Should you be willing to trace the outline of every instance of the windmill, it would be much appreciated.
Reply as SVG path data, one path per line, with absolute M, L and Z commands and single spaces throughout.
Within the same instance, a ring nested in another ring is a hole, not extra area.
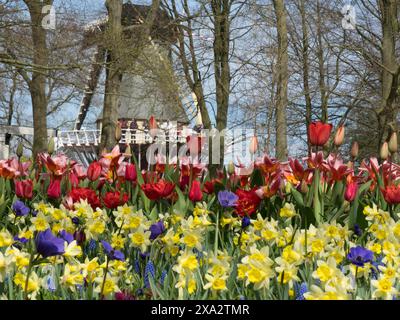
M 121 146 L 130 145 L 132 151 L 138 159 L 142 159 L 142 165 L 146 164 L 144 156 L 148 146 L 153 141 L 148 131 L 148 120 L 151 116 L 155 117 L 160 128 L 167 128 L 174 124 L 178 133 L 176 138 L 178 143 L 185 143 L 186 135 L 190 133 L 189 122 L 196 116 L 197 110 L 189 100 L 192 93 L 182 91 L 182 84 L 178 81 L 173 68 L 171 56 L 171 46 L 176 40 L 176 31 L 174 23 L 165 11 L 159 9 L 156 13 L 155 22 L 151 29 L 148 43 L 138 57 L 131 69 L 125 71 L 121 80 L 118 113 L 118 118 L 121 124 L 122 130 Z M 101 114 L 97 121 L 97 129 L 86 130 L 83 126 L 84 122 L 90 109 L 93 97 L 98 88 L 102 72 L 107 56 L 107 51 L 102 45 L 101 39 L 104 34 L 108 18 L 106 16 L 87 25 L 85 29 L 83 48 L 94 50 L 83 96 L 73 130 L 58 132 L 57 141 L 57 147 L 72 157 L 80 159 L 83 163 L 87 163 L 97 156 L 101 134 Z M 122 8 L 121 24 L 125 35 L 131 39 L 134 47 L 134 39 L 150 12 L 151 6 L 133 4 L 129 2 L 124 4 Z

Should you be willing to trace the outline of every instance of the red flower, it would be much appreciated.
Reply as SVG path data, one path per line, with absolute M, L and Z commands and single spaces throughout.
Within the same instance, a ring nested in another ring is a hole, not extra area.
M 156 183 L 149 183 L 143 184 L 142 183 L 141 188 L 145 194 L 149 199 L 154 201 L 159 199 L 168 197 L 173 191 L 175 187 L 175 183 L 168 182 L 162 179 L 161 179 Z
M 239 198 L 237 202 L 236 211 L 238 215 L 243 216 L 249 216 L 256 212 L 257 209 L 261 201 L 261 200 L 257 195 L 255 191 L 256 190 L 249 190 L 249 191 L 238 189 L 236 192 L 236 194 Z
M 309 125 L 309 140 L 312 145 L 317 146 L 323 146 L 329 139 L 331 132 L 332 128 L 332 124 L 326 124 L 322 122 L 318 121 L 319 122 L 314 122 Z
M 69 174 L 69 180 L 71 184 L 72 188 L 77 188 L 79 184 L 79 180 L 77 175 L 73 172 L 71 171 Z
M 53 198 L 55 199 L 60 197 L 61 195 L 61 182 L 59 179 L 55 179 L 51 181 L 49 186 L 47 192 L 48 197 Z
M 103 198 L 104 205 L 108 208 L 110 209 L 114 209 L 125 204 L 128 200 L 128 195 L 129 194 L 125 193 L 121 195 L 119 191 L 114 191 L 116 192 L 109 191 L 111 192 L 107 192 Z
M 210 194 L 214 193 L 215 189 L 215 185 L 218 184 L 222 185 L 222 183 L 220 179 L 212 179 L 211 181 L 207 181 L 204 183 L 203 190 L 205 193 Z
M 87 172 L 87 176 L 90 181 L 95 181 L 100 177 L 102 169 L 102 167 L 100 163 L 96 161 L 93 161 L 89 166 Z
M 33 195 L 33 181 L 29 179 L 27 180 L 19 181 L 15 181 L 15 192 L 17 196 L 17 197 L 25 199 L 32 199 Z
M 150 130 L 154 130 L 158 128 L 157 125 L 157 124 L 156 120 L 154 116 L 151 116 L 149 119 L 149 128 Z
M 354 182 L 354 181 L 347 184 L 345 192 L 344 197 L 346 201 L 351 202 L 355 199 L 358 190 L 358 186 L 357 182 Z
M 202 200 L 203 194 L 201 190 L 201 186 L 199 181 L 197 180 L 193 180 L 192 183 L 189 193 L 189 199 L 194 202 Z
M 389 185 L 391 186 L 386 186 L 386 188 L 381 190 L 384 196 L 385 201 L 389 204 L 399 204 L 400 202 L 400 185 L 397 186 L 393 185 Z
M 87 188 L 77 188 L 72 190 L 71 190 L 68 196 L 71 197 L 73 202 L 78 202 L 81 200 L 86 200 L 91 206 L 94 210 L 95 209 L 102 206 L 99 199 L 94 190 Z
M 126 165 L 125 174 L 125 179 L 128 181 L 136 181 L 137 175 L 136 168 L 134 164 L 128 164 Z

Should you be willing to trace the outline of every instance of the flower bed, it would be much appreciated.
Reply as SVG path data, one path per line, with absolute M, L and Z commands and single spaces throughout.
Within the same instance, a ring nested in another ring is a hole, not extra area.
M 394 299 L 398 296 L 400 231 L 399 217 L 400 189 L 397 185 L 400 167 L 389 160 L 379 164 L 376 159 L 345 164 L 336 153 L 324 158 L 322 151 L 302 160 L 294 159 L 281 163 L 266 156 L 255 161 L 253 170 L 231 166 L 211 177 L 205 167 L 181 161 L 179 165 L 156 164 L 150 171 L 140 172 L 129 155 L 121 154 L 117 146 L 113 151 L 94 162 L 87 169 L 62 155 L 41 154 L 34 163 L 15 158 L 0 162 L 0 296 L 4 299 L 294 299 Z M 321 145 L 326 143 L 317 139 L 314 144 Z

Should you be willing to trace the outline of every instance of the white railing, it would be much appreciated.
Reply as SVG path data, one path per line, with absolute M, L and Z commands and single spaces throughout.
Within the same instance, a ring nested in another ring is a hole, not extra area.
M 125 144 L 149 144 L 155 141 L 159 142 L 180 143 L 186 143 L 186 137 L 190 134 L 190 130 L 176 130 L 174 135 L 169 135 L 167 130 L 163 135 L 158 135 L 155 139 L 150 135 L 148 130 L 132 129 L 122 129 L 122 131 L 120 143 Z M 97 146 L 100 144 L 101 136 L 101 130 L 90 130 L 83 129 L 79 130 L 59 131 L 56 140 L 57 148 L 77 146 Z

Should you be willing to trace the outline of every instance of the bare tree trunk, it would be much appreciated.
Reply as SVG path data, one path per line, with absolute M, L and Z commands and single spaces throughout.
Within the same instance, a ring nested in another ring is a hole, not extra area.
M 325 78 L 324 55 L 323 47 L 322 32 L 321 10 L 320 1 L 318 0 L 317 3 L 317 53 L 319 72 L 319 82 L 321 105 L 321 119 L 324 123 L 328 121 L 328 103 L 327 99 Z
M 287 127 L 286 112 L 288 101 L 287 93 L 288 81 L 288 38 L 287 33 L 286 12 L 284 4 L 284 0 L 273 0 L 274 8 L 277 21 L 278 43 L 278 53 L 277 72 L 278 76 L 277 91 L 276 120 L 276 158 L 280 160 L 285 160 L 287 157 Z
M 12 85 L 10 90 L 10 94 L 8 106 L 7 119 L 7 125 L 10 126 L 12 125 L 12 121 L 14 112 L 14 106 L 15 102 L 14 100 L 17 89 L 17 83 L 18 73 L 14 71 L 12 79 Z M 11 139 L 11 134 L 6 134 L 5 139 L 5 145 L 10 145 Z
M 197 102 L 202 118 L 205 129 L 211 129 L 211 120 L 206 105 L 204 94 L 204 90 L 202 82 L 201 75 L 198 65 L 193 38 L 192 21 L 192 16 L 187 0 L 184 0 L 182 4 L 186 15 L 187 23 L 187 28 L 185 28 L 180 24 L 177 25 L 178 31 L 177 35 L 178 39 L 178 44 L 179 56 L 185 76 L 186 81 L 190 88 L 195 94 Z M 171 3 L 172 8 L 170 10 L 177 21 L 180 17 L 175 1 L 176 0 L 172 0 Z M 190 60 L 187 58 L 186 47 L 188 47 Z M 185 41 L 185 33 L 188 39 L 188 45 Z
M 305 117 L 306 123 L 307 136 L 309 136 L 309 126 L 311 122 L 312 118 L 312 105 L 310 92 L 309 79 L 309 42 L 307 24 L 305 13 L 305 7 L 304 0 L 300 0 L 300 9 L 302 25 L 302 54 L 303 76 L 303 83 L 304 95 L 306 107 L 306 113 Z M 311 147 L 310 143 L 307 138 L 307 143 L 308 155 L 311 151 Z
M 44 69 L 38 70 L 35 68 L 32 73 L 32 78 L 29 84 L 29 88 L 32 102 L 33 120 L 34 131 L 33 148 L 33 155 L 35 156 L 39 153 L 47 150 L 47 109 L 46 86 L 46 73 Z M 46 41 L 46 31 L 42 26 L 42 21 L 44 17 L 42 13 L 42 7 L 45 5 L 51 5 L 53 1 L 51 0 L 44 1 L 38 0 L 23 0 L 28 7 L 31 19 L 32 41 L 33 39 L 33 65 L 46 67 L 48 60 L 48 51 Z
M 230 26 L 229 16 L 230 10 L 230 0 L 213 0 L 211 3 L 213 13 L 215 38 L 214 39 L 214 74 L 216 87 L 217 112 L 216 123 L 217 129 L 221 132 L 227 128 L 230 86 L 229 46 Z M 224 166 L 225 140 L 222 134 L 221 136 L 220 149 L 220 166 Z
M 380 0 L 379 5 L 381 14 L 382 34 L 383 34 L 381 56 L 383 65 L 381 74 L 382 88 L 382 97 L 381 106 L 378 110 L 379 134 L 380 143 L 378 147 L 386 140 L 391 132 L 398 130 L 397 123 L 398 106 L 396 104 L 396 97 L 398 97 L 398 91 L 400 83 L 400 66 L 396 59 L 396 39 L 399 32 L 399 26 L 397 18 L 398 4 L 396 0 Z
M 122 72 L 120 68 L 120 47 L 122 43 L 122 27 L 121 23 L 122 5 L 122 0 L 107 0 L 106 5 L 108 12 L 108 23 L 106 32 L 107 42 L 107 48 L 106 79 L 104 103 L 102 119 L 102 129 L 100 149 L 100 154 L 105 149 L 110 150 L 116 145 L 115 132 L 118 119 L 118 106 L 121 78 L 122 80 Z

